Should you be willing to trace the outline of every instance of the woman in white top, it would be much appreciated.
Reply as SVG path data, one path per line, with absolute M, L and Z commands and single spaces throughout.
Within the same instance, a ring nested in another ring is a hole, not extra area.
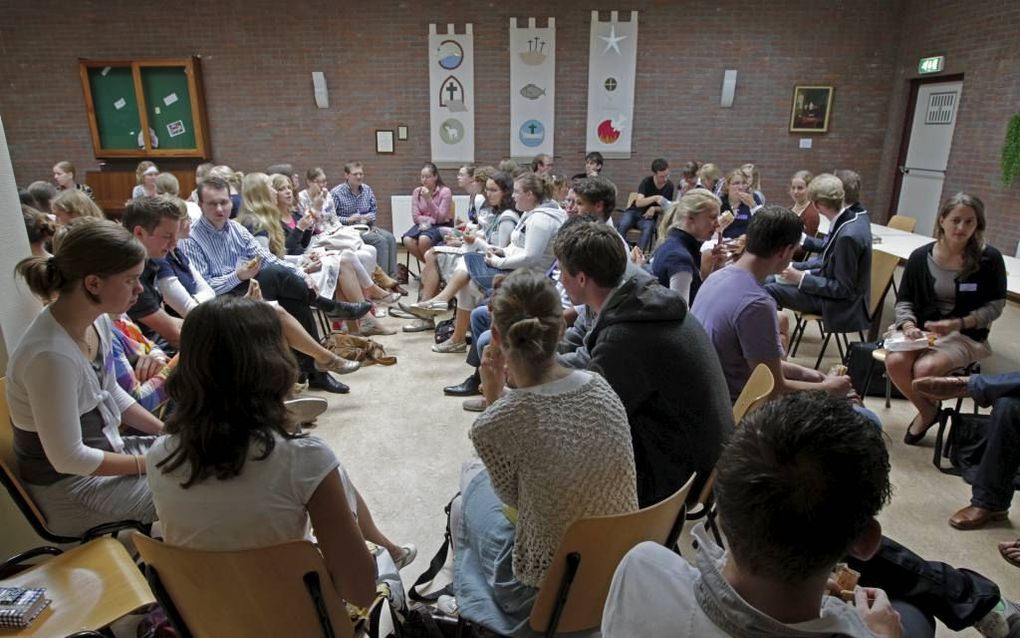
M 163 425 L 116 383 L 111 343 L 111 322 L 106 314 L 127 312 L 143 289 L 139 281 L 147 254 L 143 246 L 122 226 L 106 220 L 82 219 L 71 224 L 65 235 L 57 240 L 53 257 L 32 256 L 18 263 L 17 272 L 37 296 L 55 300 L 36 317 L 11 356 L 7 371 L 7 394 L 14 431 L 14 447 L 20 477 L 55 533 L 77 536 L 95 525 L 128 519 L 150 524 L 156 517 L 145 477 L 144 453 L 153 440 L 151 436 L 120 436 L 121 423 L 146 434 L 159 434 Z
M 397 546 L 377 529 L 369 511 L 329 446 L 318 438 L 300 435 L 283 403 L 297 378 L 297 365 L 283 342 L 278 315 L 267 305 L 245 297 L 222 296 L 193 308 L 183 324 L 177 372 L 169 379 L 167 389 L 176 406 L 166 425 L 167 436 L 158 439 L 146 455 L 152 470 L 148 478 L 167 544 L 205 550 L 238 550 L 309 538 L 309 521 L 338 591 L 346 601 L 365 608 L 374 598 L 376 570 L 366 539 L 385 549 L 399 568 L 409 564 L 416 554 L 414 546 Z

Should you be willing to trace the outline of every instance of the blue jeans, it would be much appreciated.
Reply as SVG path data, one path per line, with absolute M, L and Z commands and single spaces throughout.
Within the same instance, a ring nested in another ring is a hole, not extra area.
M 626 233 L 633 228 L 638 228 L 641 233 L 639 244 L 640 248 L 647 253 L 651 250 L 652 238 L 656 223 L 655 218 L 649 219 L 645 218 L 643 212 L 637 209 L 630 208 L 622 212 L 618 226 L 618 232 L 626 238 Z
M 481 354 L 485 347 L 491 340 L 491 336 L 490 327 L 492 322 L 488 307 L 484 305 L 477 307 L 471 311 L 470 320 L 471 333 L 473 337 L 472 344 L 469 349 L 467 357 L 467 363 L 474 368 L 479 368 L 481 361 Z
M 994 511 L 1008 510 L 1013 499 L 1015 488 L 1014 479 L 1020 466 L 1020 371 L 997 375 L 973 375 L 968 382 L 970 393 L 976 403 L 983 406 L 992 405 L 991 419 L 987 431 L 987 443 L 984 454 L 973 478 L 971 505 Z

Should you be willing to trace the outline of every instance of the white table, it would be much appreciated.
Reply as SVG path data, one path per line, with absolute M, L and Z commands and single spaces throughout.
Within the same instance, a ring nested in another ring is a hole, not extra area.
M 931 237 L 903 231 L 872 223 L 871 228 L 873 238 L 881 238 L 880 242 L 873 244 L 873 250 L 896 256 L 902 261 L 906 261 L 912 252 L 918 248 L 935 240 Z M 1020 299 L 1020 259 L 1003 254 L 1007 275 L 1007 292 L 1015 301 Z M 829 220 L 821 215 L 819 226 L 819 233 L 826 234 L 830 226 Z

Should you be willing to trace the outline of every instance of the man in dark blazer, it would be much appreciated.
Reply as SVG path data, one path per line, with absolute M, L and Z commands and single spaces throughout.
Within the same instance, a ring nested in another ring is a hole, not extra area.
M 829 236 L 822 247 L 805 246 L 809 248 L 821 248 L 821 254 L 808 261 L 794 263 L 782 272 L 776 281 L 766 284 L 765 288 L 775 299 L 779 306 L 801 312 L 821 315 L 828 330 L 838 332 L 853 332 L 865 330 L 869 327 L 868 305 L 870 289 L 872 238 L 868 213 L 859 207 L 849 207 L 844 204 L 845 193 L 841 180 L 832 174 L 820 174 L 813 179 L 808 188 L 810 198 L 819 210 L 830 222 Z

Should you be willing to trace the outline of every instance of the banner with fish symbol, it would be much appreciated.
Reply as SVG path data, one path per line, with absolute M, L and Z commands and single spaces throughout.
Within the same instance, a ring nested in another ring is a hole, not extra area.
M 586 152 L 599 151 L 606 159 L 628 159 L 631 155 L 636 69 L 638 28 L 638 11 L 630 11 L 630 22 L 618 22 L 618 11 L 612 11 L 609 22 L 599 21 L 599 11 L 593 11 L 591 19 L 588 86 L 588 102 L 586 140 Z
M 432 161 L 443 169 L 474 161 L 474 80 L 473 53 L 473 25 L 467 22 L 464 34 L 457 34 L 453 24 L 446 24 L 446 34 L 438 34 L 436 24 L 429 24 L 429 78 L 431 145 Z
M 517 18 L 510 18 L 510 154 L 514 159 L 530 161 L 534 156 L 541 153 L 553 156 L 555 99 L 555 19 L 550 16 L 546 27 L 536 27 L 536 18 L 528 18 L 527 26 L 518 27 Z

